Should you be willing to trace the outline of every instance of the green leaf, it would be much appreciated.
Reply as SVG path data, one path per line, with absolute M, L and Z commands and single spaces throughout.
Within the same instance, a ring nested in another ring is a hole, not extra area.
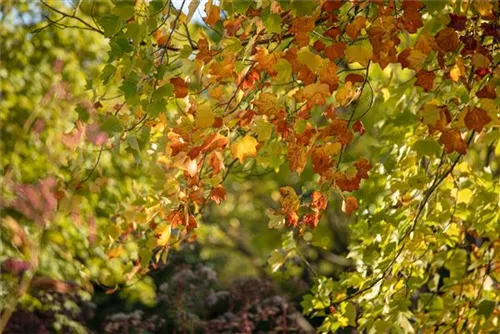
M 104 34 L 105 37 L 111 37 L 117 33 L 121 29 L 122 21 L 121 21 L 119 16 L 115 15 L 108 14 L 101 17 L 97 19 L 98 24 L 102 27 Z
M 112 12 L 117 15 L 123 20 L 127 20 L 133 17 L 134 15 L 134 3 L 128 3 L 123 1 L 119 3 L 113 8 Z
M 125 33 L 125 36 L 130 39 L 132 39 L 135 45 L 139 45 L 142 39 L 142 34 L 143 36 L 145 34 L 145 30 L 143 25 L 141 25 L 136 22 L 132 22 L 128 24 L 127 25 L 127 29 Z
M 120 121 L 119 121 L 117 117 L 112 115 L 113 116 L 108 116 L 103 122 L 100 127 L 101 130 L 106 132 L 109 133 L 118 132 L 122 131 L 122 126 Z
M 477 314 L 485 317 L 485 319 L 487 319 L 492 315 L 496 304 L 495 303 L 495 302 L 488 300 L 484 300 L 479 304 L 478 308 L 478 312 Z
M 291 77 L 292 71 L 292 67 L 290 63 L 286 60 L 282 58 L 280 58 L 274 66 L 274 68 L 277 72 L 277 75 L 275 79 L 277 83 L 284 83 L 289 82 Z
M 116 67 L 110 64 L 107 64 L 102 71 L 101 75 L 101 79 L 102 79 L 104 84 L 106 85 L 109 81 L 112 76 L 116 73 Z
M 161 113 L 165 112 L 166 110 L 166 103 L 163 101 L 156 101 L 158 102 L 153 102 L 147 105 L 147 110 L 146 108 L 147 113 L 153 116 L 157 116 Z
M 75 110 L 78 114 L 80 120 L 84 122 L 87 122 L 90 117 L 90 115 L 87 109 L 88 108 L 83 107 L 79 105 L 77 105 L 75 109 Z
M 152 101 L 155 102 L 161 101 L 166 97 L 172 97 L 173 95 L 174 87 L 172 84 L 168 83 L 164 85 L 155 90 L 152 96 Z
M 424 156 L 440 156 L 442 150 L 440 146 L 436 141 L 428 139 L 418 140 L 413 146 L 413 149 L 416 151 L 419 156 L 419 157 Z
M 276 229 L 281 228 L 285 226 L 285 220 L 284 216 L 280 215 L 277 215 L 269 214 L 269 220 L 268 227 L 272 229 Z
M 242 45 L 240 40 L 234 37 L 230 37 L 222 40 L 222 44 L 224 48 L 224 52 L 229 53 L 235 53 L 239 52 L 242 48 Z
M 140 150 L 138 142 L 136 137 L 135 136 L 131 136 L 129 135 L 126 140 L 129 145 L 133 150 L 138 151 Z
M 281 16 L 277 14 L 270 14 L 267 18 L 264 23 L 269 33 L 280 33 L 281 31 Z
M 134 75 L 131 75 L 125 79 L 120 87 L 120 89 L 124 94 L 124 95 L 127 100 L 131 100 L 135 98 L 137 94 L 137 84 L 139 79 L 138 79 L 137 75 L 133 74 Z

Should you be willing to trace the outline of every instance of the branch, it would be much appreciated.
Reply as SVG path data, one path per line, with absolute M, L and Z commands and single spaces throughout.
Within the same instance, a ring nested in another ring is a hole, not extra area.
M 83 24 L 91 30 L 99 33 L 104 36 L 104 32 L 97 28 L 91 25 L 82 19 L 76 16 L 76 10 L 74 14 L 69 14 L 59 10 L 53 7 L 48 4 L 43 0 L 40 0 L 41 3 L 48 8 L 53 11 L 61 15 L 63 15 L 63 17 L 71 18 L 75 19 Z

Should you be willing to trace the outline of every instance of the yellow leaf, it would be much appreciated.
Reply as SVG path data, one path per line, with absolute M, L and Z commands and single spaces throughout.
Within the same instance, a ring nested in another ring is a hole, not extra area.
M 206 128 L 211 127 L 213 123 L 215 118 L 210 106 L 206 105 L 200 105 L 196 113 L 195 121 L 197 126 L 201 128 Z
M 324 149 L 326 154 L 330 156 L 334 156 L 339 154 L 342 148 L 342 144 L 339 142 L 335 142 L 333 143 L 328 143 L 324 145 Z
M 156 241 L 156 246 L 164 247 L 168 245 L 171 234 L 171 226 L 169 225 L 158 225 L 155 230 L 154 234 L 157 240 Z
M 354 91 L 352 86 L 352 82 L 348 81 L 345 85 L 341 87 L 337 90 L 336 97 L 337 102 L 342 106 L 346 105 L 349 100 L 351 99 L 354 94 Z
M 269 115 L 271 115 L 275 113 L 278 109 L 278 101 L 277 97 L 273 94 L 269 93 L 261 93 L 258 99 L 253 102 L 260 114 Z
M 363 66 L 367 66 L 368 62 L 371 58 L 373 54 L 372 50 L 368 47 L 363 45 L 351 45 L 345 50 L 345 54 L 349 63 L 353 63 L 357 62 Z
M 309 47 L 305 47 L 301 49 L 300 49 L 297 54 L 297 58 L 298 62 L 305 65 L 313 72 L 318 72 L 323 68 L 324 64 L 324 60 L 319 55 L 315 54 L 312 53 L 309 49 Z
M 239 159 L 240 163 L 243 163 L 247 157 L 257 157 L 257 151 L 256 147 L 258 144 L 257 140 L 253 136 L 246 135 L 246 136 L 238 140 L 231 145 L 231 152 L 234 157 Z
M 472 191 L 469 189 L 462 189 L 458 191 L 457 196 L 457 204 L 463 203 L 467 204 L 470 203 L 471 200 L 473 195 Z

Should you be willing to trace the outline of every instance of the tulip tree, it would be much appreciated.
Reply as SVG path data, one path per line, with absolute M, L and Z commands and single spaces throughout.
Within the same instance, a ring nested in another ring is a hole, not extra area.
M 269 254 L 270 271 L 278 271 L 289 259 L 298 256 L 315 277 L 315 283 L 301 304 L 305 315 L 324 319 L 319 332 L 334 332 L 342 327 L 372 332 L 486 332 L 500 330 L 500 182 L 499 99 L 499 4 L 495 1 L 384 1 L 275 1 L 210 0 L 203 6 L 197 1 L 113 1 L 97 10 L 89 3 L 73 8 L 48 1 L 41 1 L 48 14 L 47 26 L 83 30 L 107 44 L 107 56 L 99 75 L 86 77 L 86 94 L 75 104 L 73 129 L 66 133 L 63 142 L 75 158 L 86 146 L 94 149 L 88 173 L 75 173 L 58 183 L 58 194 L 80 193 L 91 198 L 105 191 L 104 179 L 114 177 L 103 165 L 104 160 L 131 172 L 138 180 L 118 180 L 131 183 L 133 198 L 116 209 L 109 225 L 97 242 L 106 248 L 109 259 L 123 256 L 125 240 L 133 240 L 138 248 L 128 255 L 133 264 L 126 276 L 130 281 L 153 270 L 168 259 L 169 250 L 194 239 L 207 211 L 226 200 L 225 182 L 236 168 L 276 173 L 286 167 L 299 179 L 307 168 L 312 168 L 314 180 L 302 188 L 284 184 L 273 209 L 269 208 L 269 228 L 280 230 L 284 237 L 283 246 Z M 319 275 L 299 250 L 304 248 L 304 236 L 324 223 L 327 206 L 338 206 L 350 221 L 349 257 L 353 265 L 336 278 Z M 18 201 L 12 207 L 43 224 L 48 216 L 34 214 Z M 37 186 L 48 193 L 57 187 L 45 179 Z M 82 160 L 69 158 L 68 169 L 82 169 Z M 112 288 L 116 282 L 104 280 L 100 283 Z M 62 197 L 49 198 L 55 205 Z

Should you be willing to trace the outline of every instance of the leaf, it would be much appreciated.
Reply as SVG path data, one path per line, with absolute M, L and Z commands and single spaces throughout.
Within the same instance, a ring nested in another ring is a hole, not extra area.
M 275 78 L 276 82 L 281 83 L 286 83 L 290 81 L 292 72 L 292 66 L 287 60 L 280 58 L 273 67 L 273 68 L 277 73 L 277 74 Z
M 215 203 L 219 204 L 224 200 L 226 199 L 226 192 L 223 186 L 221 185 L 216 186 L 218 187 L 212 188 L 210 195 L 211 201 L 212 199 Z
M 262 117 L 257 117 L 252 125 L 252 131 L 254 131 L 257 135 L 258 142 L 259 141 L 264 142 L 270 139 L 272 133 L 273 125 L 264 118 Z
M 345 85 L 341 86 L 337 91 L 336 95 L 336 99 L 340 105 L 340 106 L 344 106 L 348 104 L 346 103 L 349 102 L 354 95 L 354 90 L 351 82 L 346 82 Z
M 97 21 L 102 28 L 104 33 L 105 38 L 106 37 L 111 37 L 120 31 L 122 23 L 121 19 L 117 15 L 113 15 L 107 14 L 109 15 L 105 15 L 98 18 Z
M 350 38 L 354 40 L 358 36 L 360 32 L 365 26 L 366 19 L 362 16 L 357 16 L 352 22 L 346 26 L 346 33 Z
M 325 48 L 324 52 L 326 57 L 333 61 L 344 57 L 344 54 L 347 47 L 346 43 L 342 42 L 336 42 L 338 43 L 334 43 L 329 46 Z
M 444 145 L 445 152 L 449 154 L 455 151 L 460 154 L 466 154 L 467 147 L 465 143 L 462 138 L 460 131 L 457 129 L 447 129 L 442 132 L 440 137 L 439 142 Z
M 343 200 L 342 207 L 342 211 L 348 215 L 350 216 L 351 214 L 359 208 L 358 202 L 356 198 L 352 196 L 348 196 Z
M 445 28 L 437 33 L 435 37 L 435 40 L 438 47 L 441 52 L 446 52 L 450 51 L 451 52 L 455 51 L 458 47 L 460 43 L 458 36 L 455 30 L 451 28 Z
M 170 83 L 174 86 L 174 93 L 176 98 L 183 98 L 187 96 L 188 92 L 188 87 L 187 83 L 183 79 L 179 77 L 175 77 L 175 78 L 170 79 Z
M 274 14 L 270 14 L 264 22 L 269 33 L 280 33 L 281 31 L 281 16 L 273 13 Z
M 257 140 L 251 136 L 247 135 L 242 138 L 238 139 L 236 142 L 231 145 L 231 152 L 233 156 L 239 160 L 242 165 L 247 157 L 257 157 L 257 150 L 256 148 L 258 144 Z
M 213 125 L 215 118 L 210 106 L 208 104 L 204 104 L 200 106 L 199 105 L 195 118 L 196 126 L 202 128 L 207 128 Z
M 417 86 L 423 87 L 425 91 L 430 91 L 433 89 L 435 76 L 434 72 L 430 72 L 422 70 L 420 70 L 417 74 L 416 76 L 417 80 L 415 84 Z
M 101 76 L 102 81 L 103 79 L 103 84 L 106 85 L 114 74 L 116 73 L 116 67 L 110 64 L 107 64 L 102 71 Z
M 353 63 L 357 62 L 361 65 L 363 66 L 367 66 L 368 65 L 368 61 L 372 58 L 373 54 L 372 49 L 365 45 L 351 45 L 345 50 L 345 54 L 348 62 Z
M 313 72 L 319 72 L 324 65 L 323 60 L 320 55 L 314 54 L 309 50 L 309 47 L 305 47 L 301 49 L 300 49 L 298 53 L 297 54 L 297 58 L 298 62 L 305 65 Z
M 482 300 L 478 307 L 478 312 L 477 314 L 481 316 L 484 316 L 485 319 L 489 319 L 491 315 L 492 315 L 495 308 L 495 302 L 488 300 Z
M 285 226 L 285 217 L 281 215 L 268 214 L 269 218 L 268 228 L 273 229 L 277 229 L 281 228 Z
M 188 6 L 188 12 L 186 16 L 186 23 L 190 23 L 192 18 L 196 11 L 200 3 L 200 0 L 191 0 Z
M 164 224 L 162 225 L 158 225 L 154 231 L 154 235 L 157 240 L 156 242 L 156 246 L 160 247 L 164 247 L 168 246 L 170 239 L 171 233 L 171 229 L 172 225 L 170 224 Z
M 121 123 L 116 116 L 108 116 L 103 122 L 100 126 L 100 129 L 105 132 L 111 133 L 116 132 L 120 132 L 122 131 L 122 127 Z
M 441 153 L 441 148 L 437 143 L 436 141 L 427 139 L 423 139 L 425 140 L 420 140 L 416 142 L 413 146 L 413 148 L 417 153 L 420 156 L 428 156 L 432 157 L 433 156 L 438 157 Z
M 214 27 L 220 19 L 220 7 L 212 3 L 212 0 L 210 0 L 206 3 L 205 7 L 205 11 L 207 15 L 204 20 L 209 26 Z
M 477 131 L 478 133 L 482 132 L 483 128 L 493 120 L 491 118 L 485 110 L 477 107 L 468 108 L 465 116 L 464 122 L 468 129 Z
M 163 101 L 165 97 L 173 97 L 174 87 L 172 84 L 168 83 L 156 89 L 152 95 L 152 101 L 154 102 Z

